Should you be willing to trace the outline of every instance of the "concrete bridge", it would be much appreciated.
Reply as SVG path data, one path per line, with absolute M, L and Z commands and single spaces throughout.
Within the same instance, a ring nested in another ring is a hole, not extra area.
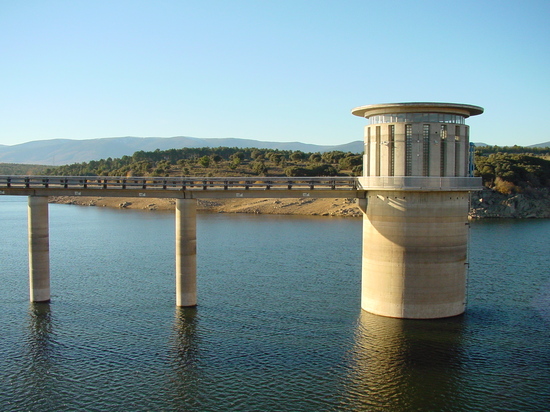
M 146 197 L 151 198 L 175 198 L 175 227 L 176 305 L 185 307 L 197 305 L 196 270 L 196 200 L 203 198 L 357 198 L 367 220 L 368 198 L 374 196 L 374 202 L 389 198 L 380 194 L 400 192 L 413 194 L 417 192 L 440 194 L 456 192 L 461 193 L 479 188 L 479 179 L 455 177 L 428 178 L 424 177 L 317 177 L 299 178 L 265 177 L 202 178 L 164 177 L 125 177 L 7 176 L 0 176 L 0 195 L 28 196 L 28 231 L 30 300 L 34 302 L 46 302 L 50 300 L 49 233 L 48 196 Z M 363 260 L 374 245 L 375 236 L 371 233 L 371 238 L 366 239 L 364 229 Z M 394 199 L 393 203 L 398 209 L 402 207 Z
M 344 197 L 349 198 L 364 197 L 365 191 L 359 188 L 358 179 L 350 177 L 271 178 L 259 177 L 212 178 L 104 177 L 27 176 L 0 176 L 0 195 L 28 196 L 28 227 L 30 300 L 34 302 L 46 302 L 50 300 L 49 237 L 48 196 L 144 197 L 153 198 L 173 198 L 177 201 L 175 205 L 176 251 L 176 306 L 195 306 L 197 302 L 196 281 L 196 198 L 287 198 L 291 197 L 332 198 Z
M 319 177 L 297 178 L 275 177 L 233 177 L 229 178 L 195 177 L 126 177 L 82 176 L 73 177 L 61 176 L 0 176 L 0 195 L 28 196 L 28 231 L 30 300 L 34 302 L 46 302 L 50 300 L 49 237 L 48 196 L 77 196 L 171 198 L 176 200 L 175 213 L 176 306 L 195 306 L 197 302 L 196 275 L 196 199 L 207 198 L 358 198 L 361 209 L 366 212 L 369 193 L 399 190 L 403 192 L 461 192 L 478 189 L 479 179 L 455 177 L 426 178 L 420 177 Z M 370 242 L 364 241 L 363 250 L 372 246 Z

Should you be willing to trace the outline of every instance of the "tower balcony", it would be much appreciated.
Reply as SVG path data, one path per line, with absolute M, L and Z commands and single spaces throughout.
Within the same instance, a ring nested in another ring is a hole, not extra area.
M 363 190 L 413 191 L 478 191 L 482 189 L 482 181 L 481 177 L 433 177 L 411 176 L 370 176 L 368 177 L 358 177 L 358 189 Z

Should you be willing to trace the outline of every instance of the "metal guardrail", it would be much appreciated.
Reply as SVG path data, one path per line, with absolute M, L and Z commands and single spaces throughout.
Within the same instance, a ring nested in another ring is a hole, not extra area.
M 313 191 L 334 192 L 380 190 L 433 191 L 441 190 L 460 191 L 473 191 L 482 189 L 481 177 L 429 177 L 407 176 L 383 177 L 260 177 L 121 177 L 99 176 L 10 176 L 0 175 L 0 194 L 9 194 L 5 192 L 37 190 L 43 191 L 54 190 L 65 192 L 65 190 L 112 190 L 133 192 L 148 191 L 174 192 L 178 191 L 207 192 L 224 192 L 263 191 L 267 190 L 278 191 Z
M 275 177 L 256 177 L 252 178 L 242 177 L 221 178 L 217 177 L 137 177 L 77 176 L 0 176 L 0 190 L 5 189 L 97 189 L 155 190 L 180 191 L 213 190 L 217 191 L 226 190 L 330 190 L 357 190 L 357 178 L 347 177 L 319 177 L 297 178 Z

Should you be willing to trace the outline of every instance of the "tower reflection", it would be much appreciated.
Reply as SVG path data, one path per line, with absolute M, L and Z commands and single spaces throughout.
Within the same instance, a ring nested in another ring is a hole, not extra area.
M 460 384 L 461 366 L 464 355 L 461 344 L 464 325 L 463 316 L 444 319 L 430 320 L 413 320 L 397 319 L 378 316 L 362 311 L 358 321 L 354 345 L 349 355 L 349 373 L 347 377 L 345 403 L 346 408 L 357 410 L 383 410 L 400 411 L 423 410 L 446 410 L 451 405 L 460 402 Z

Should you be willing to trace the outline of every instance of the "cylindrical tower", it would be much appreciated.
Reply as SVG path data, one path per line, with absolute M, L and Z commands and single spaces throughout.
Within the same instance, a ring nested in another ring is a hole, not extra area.
M 481 179 L 470 176 L 470 157 L 469 129 L 465 122 L 465 118 L 483 113 L 483 109 L 477 106 L 446 103 L 397 103 L 364 106 L 353 109 L 352 114 L 366 118 L 369 123 L 365 128 L 365 142 L 363 176 L 359 180 L 362 188 L 368 191 L 363 206 L 362 308 L 368 312 L 391 317 L 424 319 L 454 316 L 465 311 L 467 260 L 469 191 L 481 189 Z

